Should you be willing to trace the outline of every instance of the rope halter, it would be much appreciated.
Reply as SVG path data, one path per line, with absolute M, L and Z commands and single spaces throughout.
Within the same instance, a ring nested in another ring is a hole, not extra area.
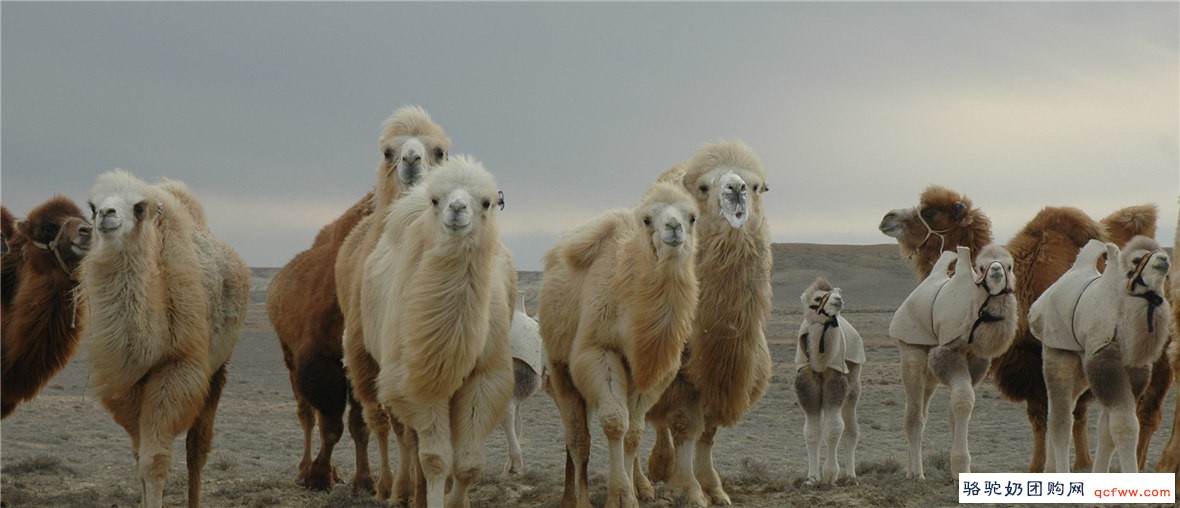
M 918 244 L 918 248 L 924 245 L 931 235 L 937 236 L 940 240 L 939 252 L 943 251 L 945 246 L 945 233 L 947 233 L 953 228 L 948 228 L 940 231 L 936 231 L 930 226 L 922 215 L 921 210 L 918 210 L 917 216 L 921 222 L 927 229 L 927 233 L 923 240 Z
M 47 244 L 38 242 L 33 238 L 29 238 L 31 244 L 36 247 L 53 253 L 59 267 L 68 275 L 71 280 L 76 280 L 75 276 L 61 256 L 58 246 L 60 245 L 63 233 L 67 230 L 64 226 L 59 228 L 58 232 L 54 239 Z
M 822 354 L 825 352 L 825 346 L 824 337 L 829 328 L 838 326 L 838 321 L 836 316 L 828 313 L 825 309 L 832 292 L 828 292 L 823 296 L 818 304 L 809 306 L 810 309 L 816 310 L 819 315 L 827 316 L 830 318 L 824 322 L 819 339 L 819 353 Z M 804 347 L 805 355 L 810 359 L 810 354 L 807 334 L 803 334 L 802 338 L 804 342 Z
M 1003 317 L 994 315 L 987 311 L 987 306 L 992 298 L 1015 293 L 1007 284 L 1007 273 L 1005 270 L 1005 282 L 1001 289 L 998 293 L 994 293 L 988 284 L 986 275 L 992 266 L 1001 262 L 993 260 L 975 281 L 975 285 L 983 287 L 988 296 L 987 296 L 977 312 L 977 318 L 973 324 L 968 337 L 968 344 L 972 343 L 974 339 L 974 334 L 976 330 L 981 324 L 1002 321 Z M 1001 270 L 1003 270 L 1002 263 Z
M 1155 310 L 1163 304 L 1163 298 L 1153 290 L 1149 290 L 1143 293 L 1131 293 L 1131 296 L 1144 299 L 1147 304 L 1147 328 L 1149 333 L 1154 333 L 1153 319 Z M 1157 252 L 1153 251 L 1144 256 L 1137 265 L 1135 270 L 1131 274 L 1127 286 L 1128 291 L 1133 291 L 1136 285 L 1148 286 L 1142 278 L 1142 273 L 1148 264 L 1150 260 Z

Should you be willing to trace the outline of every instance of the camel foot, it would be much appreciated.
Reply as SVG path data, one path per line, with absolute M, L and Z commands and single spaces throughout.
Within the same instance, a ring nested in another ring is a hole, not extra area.
M 330 491 L 339 480 L 337 473 L 334 466 L 330 465 L 326 468 L 318 468 L 313 464 L 308 467 L 301 481 L 297 480 L 297 483 L 310 490 L 315 491 Z
M 638 475 L 635 480 L 635 485 L 636 497 L 640 500 L 646 502 L 654 501 L 656 497 L 655 489 L 651 482 L 643 475 Z
M 706 493 L 713 505 L 718 505 L 727 506 L 732 505 L 732 501 L 720 485 L 706 489 Z
M 1089 471 L 1093 465 L 1092 460 L 1088 457 L 1080 457 L 1073 463 L 1072 471 Z
M 683 505 L 688 506 L 703 507 L 707 507 L 709 503 L 703 492 L 698 486 L 685 482 L 681 482 L 669 481 L 666 485 L 667 492 L 671 495 L 674 507 Z
M 392 492 L 392 487 L 393 481 L 392 476 L 388 476 L 383 473 L 376 484 L 376 498 L 379 500 L 391 500 Z
M 524 471 L 523 463 L 518 463 L 511 461 L 506 464 L 504 469 L 502 472 L 502 476 L 514 476 L 522 474 Z
M 657 443 L 653 448 L 648 460 L 648 473 L 651 481 L 667 481 L 672 477 L 674 466 L 670 447 L 661 446 Z
M 622 489 L 614 491 L 608 490 L 606 500 L 604 504 L 604 508 L 639 508 L 638 500 L 633 493 Z
M 957 478 L 960 473 L 971 473 L 971 458 L 969 454 L 963 455 L 951 455 L 950 460 L 952 477 Z
M 840 478 L 836 483 L 837 485 L 844 486 L 854 486 L 859 485 L 859 481 L 856 476 L 851 476 L 845 475 Z
M 373 480 L 371 476 L 366 475 L 362 477 L 358 476 L 354 477 L 351 482 L 352 488 L 352 494 L 354 497 L 359 496 L 370 496 L 376 493 Z

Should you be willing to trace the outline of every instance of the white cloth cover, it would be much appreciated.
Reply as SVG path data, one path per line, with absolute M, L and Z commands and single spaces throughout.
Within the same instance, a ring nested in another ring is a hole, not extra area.
M 1111 334 L 1090 334 L 1088 330 L 1080 330 L 1076 312 L 1084 290 L 1087 294 L 1104 289 L 1104 285 L 1099 279 L 1103 276 L 1097 271 L 1096 264 L 1101 255 L 1107 252 L 1105 244 L 1097 240 L 1090 240 L 1079 252 L 1073 266 L 1056 281 L 1030 306 L 1029 321 L 1030 332 L 1045 345 L 1057 349 L 1081 352 L 1090 349 L 1086 347 L 1084 335 L 1092 335 L 1110 337 L 1115 326 L 1113 313 L 1110 313 L 1109 326 Z M 1117 270 L 1108 270 L 1108 274 Z
M 510 330 L 511 352 L 513 358 L 521 360 L 533 368 L 536 373 L 540 374 L 546 362 L 544 355 L 538 323 L 523 311 L 522 297 L 518 299 Z
M 863 365 L 866 361 L 863 339 L 857 330 L 841 315 L 837 315 L 837 327 L 829 328 L 825 337 L 828 341 L 824 355 L 828 361 L 813 367 L 817 372 L 827 369 L 834 369 L 844 373 L 848 373 L 847 362 Z M 803 342 L 799 339 L 795 356 L 796 372 L 806 368 L 810 365 L 803 347 Z M 822 329 L 822 323 L 818 324 L 813 323 L 810 341 L 813 356 L 818 357 L 818 343 L 816 339 Z M 797 337 L 808 331 L 808 322 L 803 322 Z M 831 340 L 832 336 L 841 337 L 840 341 Z
M 933 346 L 943 345 L 968 334 L 986 297 L 986 291 L 975 284 L 976 275 L 970 260 L 970 248 L 959 246 L 956 252 L 944 251 L 935 264 L 929 276 L 921 282 L 901 304 L 891 320 L 889 331 L 890 337 L 910 344 Z M 952 261 L 956 261 L 955 275 L 948 277 L 946 273 Z

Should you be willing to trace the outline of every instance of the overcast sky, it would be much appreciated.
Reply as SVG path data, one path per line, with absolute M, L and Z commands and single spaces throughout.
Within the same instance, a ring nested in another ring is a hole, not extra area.
M 19 216 L 57 192 L 84 203 L 97 174 L 120 166 L 149 181 L 162 175 L 188 182 L 204 203 L 212 229 L 254 266 L 282 266 L 374 183 L 380 123 L 401 105 L 421 104 L 453 139 L 453 153 L 471 153 L 495 175 L 508 200 L 500 228 L 521 269 L 539 271 L 541 257 L 560 231 L 615 207 L 632 205 L 657 174 L 721 136 L 742 138 L 758 152 L 770 172 L 766 208 L 776 242 L 873 244 L 893 242 L 875 229 L 885 211 L 915 204 L 922 188 L 936 183 L 964 192 L 993 219 L 995 239 L 1004 243 L 1044 205 L 1075 205 L 1097 218 L 1125 205 L 1148 202 L 1160 205 L 1161 243 L 1173 244 L 1180 182 L 1180 6 L 1176 3 L 567 3 L 33 4 L 2 2 L 2 26 L 2 202 Z

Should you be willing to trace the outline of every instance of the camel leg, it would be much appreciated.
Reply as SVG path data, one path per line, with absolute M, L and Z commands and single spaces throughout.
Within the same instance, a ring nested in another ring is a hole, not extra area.
M 839 441 L 846 446 L 846 476 L 850 482 L 856 483 L 856 467 L 855 452 L 859 438 L 859 426 L 857 416 L 857 408 L 861 391 L 860 378 L 861 365 L 847 362 L 849 372 L 847 376 L 848 382 L 848 390 L 842 406 L 842 417 L 845 425 L 843 434 Z
M 906 472 L 907 478 L 925 479 L 922 461 L 922 439 L 925 423 L 928 413 L 927 394 L 932 393 L 932 387 L 927 387 L 927 367 L 928 347 L 914 346 L 898 340 L 901 357 L 901 374 L 906 397 L 906 405 L 904 426 L 908 447 L 908 454 Z
M 1075 456 L 1072 471 L 1088 471 L 1092 466 L 1092 459 L 1090 455 L 1088 437 L 1088 406 L 1093 397 L 1089 392 L 1084 391 L 1074 404 L 1072 431 L 1073 448 L 1075 449 Z M 1051 457 L 1047 453 L 1046 460 Z M 1047 446 L 1053 446 L 1049 442 Z M 1045 471 L 1050 471 L 1046 467 Z
M 730 498 L 724 490 L 722 483 L 713 463 L 712 456 L 712 449 L 717 427 L 706 420 L 704 430 L 695 448 L 694 467 L 697 479 L 703 491 L 714 505 L 732 505 Z
M 308 468 L 312 460 L 312 436 L 315 424 L 315 415 L 309 402 L 300 395 L 299 387 L 295 371 L 295 366 L 292 354 L 286 344 L 281 344 L 284 360 L 287 367 L 296 405 L 296 412 L 303 434 L 303 454 L 298 466 L 295 484 L 304 485 Z
M 797 399 L 805 414 L 804 427 L 804 439 L 807 452 L 808 463 L 807 484 L 817 484 L 820 480 L 820 471 L 819 450 L 822 426 L 822 376 L 809 368 L 805 368 L 796 374 L 795 389 Z
M 146 379 L 139 420 L 141 435 L 139 447 L 139 470 L 144 489 L 144 504 L 150 508 L 159 508 L 162 504 L 163 492 L 172 458 L 172 443 L 180 433 L 190 428 L 205 407 L 210 388 L 210 381 L 205 366 L 198 362 L 190 360 L 178 360 L 164 365 L 153 371 Z
M 823 440 L 826 447 L 826 456 L 821 472 L 821 482 L 831 485 L 835 483 L 839 476 L 840 471 L 838 457 L 839 442 L 845 426 L 841 411 L 848 388 L 847 374 L 829 369 L 823 373 L 822 417 L 823 433 Z
M 1178 391 L 1177 400 L 1175 407 L 1170 436 L 1164 447 L 1163 453 L 1156 465 L 1156 472 L 1167 473 L 1178 473 L 1175 475 L 1177 490 L 1180 490 L 1180 391 Z
M 648 474 L 651 481 L 662 481 L 667 482 L 671 477 L 675 464 L 674 450 L 671 431 L 666 423 L 662 421 L 654 421 L 653 424 L 655 439 L 652 450 L 648 459 Z
M 599 416 L 599 421 L 608 443 L 609 464 L 605 508 L 629 508 L 638 506 L 630 472 L 634 462 L 626 462 L 624 439 L 629 427 L 630 416 L 628 395 L 629 391 L 627 372 L 622 360 L 617 353 L 598 348 L 592 347 L 578 353 L 571 366 L 573 379 L 580 392 L 584 394 L 589 405 Z
M 667 471 L 666 485 L 671 492 L 685 496 L 687 506 L 708 506 L 708 502 L 694 472 L 694 456 L 696 445 L 703 430 L 703 420 L 698 401 L 679 401 L 676 407 L 666 415 L 664 420 L 657 427 L 657 443 L 659 439 L 659 428 L 664 427 L 669 442 L 666 454 L 671 463 L 666 465 Z M 649 462 L 650 470 L 655 462 Z M 653 454 L 657 453 L 653 447 Z
M 1094 472 L 1105 472 L 1109 470 L 1112 446 L 1119 456 L 1121 471 L 1125 473 L 1138 471 L 1135 455 L 1137 438 L 1139 432 L 1138 421 L 1135 415 L 1135 398 L 1132 391 L 1132 381 L 1130 373 L 1123 367 L 1122 354 L 1118 347 L 1109 346 L 1100 350 L 1085 361 L 1084 368 L 1092 390 L 1102 407 L 1099 425 L 1099 441 L 1095 457 Z
M 587 471 L 590 447 L 590 435 L 588 429 L 588 414 L 586 401 L 575 387 L 566 364 L 550 363 L 550 384 L 554 401 L 558 407 L 565 428 L 566 450 L 566 463 L 564 493 L 561 504 L 561 508 L 588 508 L 592 505 L 589 500 Z
M 355 445 L 356 465 L 356 470 L 351 483 L 354 496 L 365 494 L 371 495 L 375 493 L 368 455 L 369 430 L 364 421 L 363 407 L 350 392 L 348 398 L 349 406 L 349 433 Z
M 644 501 L 655 501 L 655 490 L 650 481 L 643 474 L 638 454 L 641 437 L 646 425 L 646 415 L 659 399 L 664 391 L 660 390 L 652 390 L 644 391 L 634 390 L 628 401 L 630 419 L 624 441 L 625 462 L 630 465 L 629 473 L 637 499 Z
M 188 473 L 188 504 L 190 508 L 200 507 L 200 485 L 202 470 L 207 460 L 208 454 L 211 448 L 213 436 L 213 423 L 226 380 L 226 366 L 222 365 L 213 375 L 210 381 L 209 391 L 202 409 L 193 425 L 188 431 L 186 439 L 186 462 Z
M 1044 346 L 1042 355 L 1044 380 L 1048 394 L 1047 431 L 1048 440 L 1046 453 L 1045 472 L 1052 473 L 1070 473 L 1069 453 L 1071 432 L 1074 421 L 1074 406 L 1079 393 L 1076 387 L 1085 383 L 1080 356 L 1075 352 L 1056 349 Z
M 512 396 L 513 386 L 513 376 L 511 368 L 498 369 L 488 368 L 469 377 L 451 399 L 451 411 L 454 447 L 453 485 L 447 497 L 447 506 L 454 508 L 467 508 L 469 504 L 468 491 L 478 478 L 486 462 L 485 445 L 487 438 L 502 421 L 514 421 L 517 404 Z M 515 437 L 515 432 L 510 432 L 511 436 Z
M 390 499 L 392 504 L 402 504 L 408 500 L 408 491 L 404 490 L 393 493 L 394 477 L 390 464 L 389 441 L 391 426 L 390 418 L 378 400 L 375 383 L 380 368 L 373 357 L 363 349 L 363 338 L 351 328 L 346 328 L 344 334 L 344 352 L 349 371 L 349 376 L 352 388 L 352 394 L 362 405 L 364 423 L 375 437 L 379 454 L 379 474 L 376 486 L 376 497 L 380 500 Z
M 1173 381 L 1173 375 L 1166 349 L 1150 368 L 1150 378 L 1143 391 L 1136 391 L 1137 401 L 1137 415 L 1140 427 L 1137 443 L 1137 457 L 1139 470 L 1146 470 L 1147 455 L 1151 440 L 1162 421 L 1162 411 L 1166 396 Z
M 971 473 L 971 459 L 968 443 L 968 430 L 975 399 L 970 370 L 964 354 L 949 348 L 936 347 L 931 350 L 929 357 L 929 367 L 939 381 L 950 388 L 950 418 L 952 425 L 952 444 L 950 453 L 951 473 L 956 477 L 961 473 Z
M 426 483 L 418 461 L 419 453 L 419 447 L 418 436 L 416 432 L 394 416 L 386 412 L 389 425 L 396 439 L 396 445 L 398 449 L 398 467 L 396 478 L 392 482 L 393 486 L 390 504 L 420 506 L 425 506 L 426 498 Z M 388 446 L 385 453 L 388 455 Z
M 331 461 L 332 453 L 344 432 L 343 411 L 343 405 L 341 405 L 341 412 L 337 414 L 332 414 L 317 410 L 320 429 L 320 451 L 310 465 L 305 476 L 305 486 L 311 490 L 322 491 L 330 491 L 338 480 L 335 469 Z
M 517 466 L 518 466 L 518 473 L 524 473 L 523 453 L 520 449 L 520 444 L 523 434 L 523 426 L 522 407 L 524 401 L 518 401 L 515 407 L 511 414 L 513 421 L 513 430 L 518 451 L 519 458 Z
M 444 506 L 444 499 L 448 475 L 452 470 L 454 454 L 452 443 L 451 413 L 449 407 L 449 400 L 441 400 L 420 405 L 408 403 L 397 409 L 397 418 L 403 421 L 407 431 L 411 430 L 418 435 L 418 463 L 426 482 L 425 504 L 431 508 Z M 405 468 L 399 464 L 399 469 Z M 415 502 L 421 498 L 417 496 Z
M 501 423 L 501 427 L 506 436 L 508 447 L 508 459 L 503 471 L 503 475 L 515 475 L 521 473 L 523 469 L 522 451 L 519 442 L 516 427 L 517 414 L 519 410 L 518 402 L 514 397 L 509 400 L 507 408 L 507 414 Z

